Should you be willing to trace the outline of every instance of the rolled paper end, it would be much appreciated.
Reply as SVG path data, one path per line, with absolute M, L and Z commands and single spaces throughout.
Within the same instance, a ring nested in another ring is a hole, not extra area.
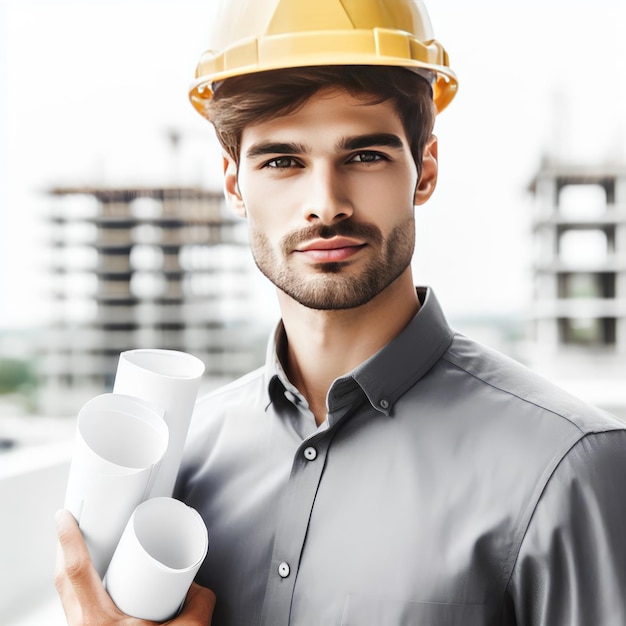
M 95 567 L 100 575 L 104 574 L 126 524 L 133 511 L 144 499 L 168 444 L 168 430 L 163 418 L 163 412 L 134 397 L 110 393 L 97 396 L 84 405 L 78 416 L 77 431 L 65 498 L 65 506 L 74 516 L 79 524 Z
M 115 381 L 117 385 L 120 373 L 124 376 L 128 370 L 137 370 L 164 378 L 176 380 L 193 380 L 201 378 L 205 370 L 205 365 L 200 359 L 188 353 L 174 350 L 156 349 L 135 349 L 122 352 L 119 357 L 118 369 Z
M 171 496 L 178 471 L 188 429 L 205 367 L 203 361 L 188 353 L 179 351 L 158 349 L 137 349 L 121 352 L 114 382 L 114 392 L 135 396 L 148 401 L 162 408 L 165 413 L 165 421 L 169 427 L 170 437 L 167 451 L 161 463 L 159 471 L 151 488 L 149 497 Z
M 173 498 L 159 497 L 147 500 L 137 507 L 128 523 L 106 573 L 105 584 L 110 596 L 121 611 L 135 618 L 162 622 L 174 617 L 182 605 L 190 586 L 208 551 L 208 534 L 205 524 L 196 510 Z

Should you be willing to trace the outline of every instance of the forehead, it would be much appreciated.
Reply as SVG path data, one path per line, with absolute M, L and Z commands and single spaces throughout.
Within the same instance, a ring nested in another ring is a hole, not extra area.
M 242 147 L 258 141 L 270 138 L 309 137 L 314 140 L 331 137 L 378 133 L 396 133 L 404 142 L 406 138 L 403 126 L 394 104 L 391 100 L 376 102 L 375 97 L 367 94 L 354 95 L 343 89 L 334 87 L 323 89 L 315 93 L 295 111 L 256 123 L 249 124 L 242 130 Z

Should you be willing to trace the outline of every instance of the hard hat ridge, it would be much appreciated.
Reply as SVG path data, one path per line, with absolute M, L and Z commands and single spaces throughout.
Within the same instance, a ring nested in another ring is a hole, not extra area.
M 336 29 L 347 29 L 356 28 L 342 2 L 334 0 L 317 0 L 313 2 L 303 2 L 299 0 L 283 0 L 283 2 L 278 2 L 269 24 L 268 33 L 287 33 L 292 32 L 297 28 L 304 30 L 327 30 L 331 24 Z M 299 14 L 298 19 L 294 20 L 294 14 Z

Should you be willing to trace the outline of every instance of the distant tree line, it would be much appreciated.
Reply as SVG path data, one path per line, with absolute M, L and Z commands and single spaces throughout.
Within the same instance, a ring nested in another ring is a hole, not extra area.
M 33 364 L 28 361 L 11 358 L 0 358 L 0 394 L 23 394 L 28 395 L 34 390 L 37 385 L 37 379 L 35 373 Z

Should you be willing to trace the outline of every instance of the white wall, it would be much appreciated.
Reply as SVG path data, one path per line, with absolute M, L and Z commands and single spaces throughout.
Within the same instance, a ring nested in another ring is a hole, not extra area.
M 54 589 L 54 567 L 56 547 L 54 516 L 55 510 L 62 508 L 71 455 L 71 443 L 64 442 L 52 444 L 27 446 L 0 454 L 0 623 L 4 626 L 56 626 L 65 623 Z

